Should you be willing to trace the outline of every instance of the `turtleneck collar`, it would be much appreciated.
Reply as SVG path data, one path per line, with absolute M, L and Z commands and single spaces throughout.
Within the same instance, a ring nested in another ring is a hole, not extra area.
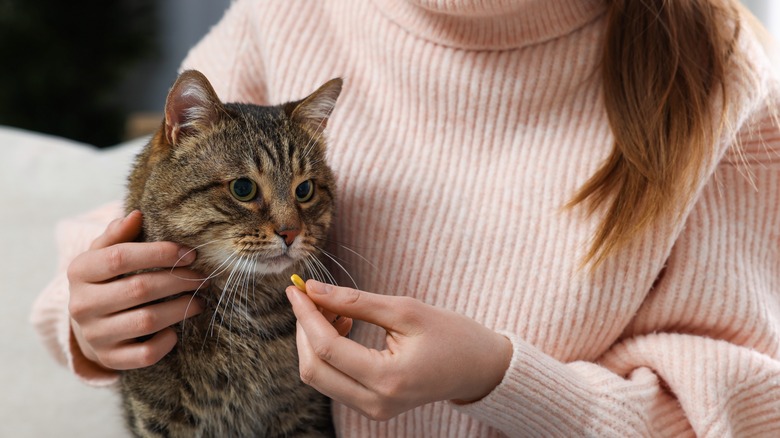
M 390 19 L 411 33 L 436 43 L 456 48 L 475 50 L 502 50 L 522 47 L 547 41 L 569 33 L 583 26 L 602 14 L 606 9 L 605 0 L 373 0 L 377 7 Z

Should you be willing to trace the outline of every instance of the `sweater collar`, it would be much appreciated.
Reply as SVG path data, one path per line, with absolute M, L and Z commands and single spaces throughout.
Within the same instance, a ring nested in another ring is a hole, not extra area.
M 602 14 L 607 9 L 604 0 L 373 0 L 378 8 L 390 19 L 411 33 L 436 43 L 455 48 L 475 50 L 504 50 L 536 44 L 562 36 L 582 27 Z

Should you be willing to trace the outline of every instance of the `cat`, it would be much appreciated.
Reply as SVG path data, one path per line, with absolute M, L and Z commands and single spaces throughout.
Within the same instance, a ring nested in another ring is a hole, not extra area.
M 198 257 L 191 268 L 208 275 L 209 283 L 195 292 L 206 302 L 206 311 L 175 326 L 179 339 L 175 349 L 153 366 L 121 372 L 119 384 L 127 425 L 136 436 L 225 437 L 334 436 L 329 399 L 300 381 L 295 340 L 295 318 L 284 292 L 292 273 L 307 270 L 312 275 L 325 272 L 319 258 L 334 212 L 335 177 L 325 161 L 325 140 L 322 132 L 341 92 L 342 79 L 332 79 L 304 99 L 271 107 L 221 102 L 205 75 L 191 69 L 180 74 L 167 96 L 163 125 L 137 157 L 129 178 L 125 210 L 140 209 L 144 215 L 142 241 L 172 241 L 198 249 Z

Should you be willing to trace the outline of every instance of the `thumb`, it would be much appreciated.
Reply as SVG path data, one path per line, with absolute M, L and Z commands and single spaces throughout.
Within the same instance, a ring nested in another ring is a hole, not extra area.
M 410 315 L 413 311 L 414 303 L 420 303 L 416 300 L 410 298 L 380 295 L 350 288 L 337 286 L 312 280 L 307 280 L 306 285 L 307 296 L 317 305 L 339 315 L 361 320 L 380 326 L 388 330 L 403 332 Z

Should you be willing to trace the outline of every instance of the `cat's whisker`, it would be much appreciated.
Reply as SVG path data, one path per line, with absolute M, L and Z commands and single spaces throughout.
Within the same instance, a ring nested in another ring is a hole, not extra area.
M 387 287 L 389 283 L 387 278 L 383 271 L 379 269 L 379 267 L 373 263 L 367 258 L 362 255 L 352 248 L 348 246 L 337 241 L 331 240 L 325 240 L 330 244 L 339 246 L 341 248 L 349 252 L 357 257 L 369 267 L 373 270 L 374 274 L 374 283 L 382 286 L 383 287 Z M 339 259 L 345 262 L 347 262 L 343 259 Z
M 178 266 L 182 259 L 191 253 L 205 246 L 222 241 L 230 240 L 226 238 L 222 238 L 220 239 L 215 239 L 205 243 L 196 246 L 180 256 L 178 260 L 174 263 L 170 270 L 171 275 L 179 279 L 185 280 L 196 281 L 205 281 L 209 278 L 203 279 L 197 278 L 195 279 L 183 277 L 174 274 L 174 271 Z
M 304 260 L 309 269 L 310 273 L 310 277 L 318 281 L 323 282 L 327 282 L 326 277 L 321 270 L 320 266 L 316 263 L 317 261 L 315 256 L 312 256 Z
M 318 258 L 314 259 L 314 265 L 318 267 L 318 268 L 323 275 L 323 281 L 326 281 L 332 284 L 337 284 L 337 281 L 325 264 Z
M 233 319 L 236 313 L 236 304 L 237 300 L 236 297 L 239 296 L 241 288 L 244 284 L 247 273 L 247 265 L 252 260 L 241 257 L 236 267 L 238 274 L 235 281 L 234 280 L 235 285 L 229 293 L 225 307 L 226 311 L 229 304 L 232 308 L 228 322 L 229 329 L 232 329 Z
M 306 278 L 312 278 L 319 281 L 320 279 L 319 275 L 312 266 L 311 262 L 307 259 L 309 258 L 305 258 L 300 261 L 304 264 L 305 268 L 305 272 L 307 272 Z
M 377 271 L 379 271 L 379 268 L 369 260 L 365 257 L 353 249 L 343 244 L 337 242 L 333 242 L 341 248 L 351 253 L 356 256 L 372 268 Z
M 198 293 L 204 286 L 207 280 L 203 280 L 200 284 L 193 292 L 193 293 L 188 301 L 187 305 L 184 311 L 184 315 L 188 315 L 187 314 L 194 300 Z M 182 320 L 182 341 L 186 333 L 185 326 L 187 321 L 187 317 Z
M 240 257 L 237 252 L 232 253 L 225 261 L 212 271 L 212 273 L 203 280 L 204 282 L 221 275 L 230 268 L 231 265 L 227 262 L 233 262 L 236 257 Z M 223 268 L 221 267 L 226 266 Z
M 316 266 L 312 260 L 316 257 L 313 255 L 303 259 L 303 261 L 307 267 L 309 274 L 309 278 L 312 278 L 318 281 L 323 281 L 323 277 L 317 266 Z
M 300 261 L 302 265 L 304 276 L 303 275 L 304 280 L 308 278 L 314 278 L 314 274 L 309 262 L 306 257 L 300 260 Z
M 209 331 L 211 336 L 213 336 L 214 324 L 221 304 L 227 292 L 229 295 L 232 281 L 235 275 L 236 271 L 236 265 L 241 262 L 241 257 L 239 256 L 228 266 L 232 266 L 231 271 L 225 283 L 225 285 L 215 307 L 214 314 L 212 317 L 209 327 Z M 237 251 L 234 255 L 238 255 Z M 217 340 L 218 343 L 218 337 Z
M 246 263 L 244 267 L 243 279 L 241 283 L 242 287 L 237 293 L 235 301 L 237 302 L 239 309 L 241 309 L 241 297 L 242 293 L 246 296 L 248 292 L 250 285 L 250 279 L 252 278 L 254 270 L 256 266 L 255 260 L 255 256 L 246 258 Z M 244 306 L 244 311 L 246 308 Z
M 315 246 L 321 253 L 327 257 L 341 269 L 349 278 L 355 289 L 358 289 L 357 283 L 352 276 L 344 266 L 333 256 L 323 249 Z M 322 262 L 317 259 L 315 259 L 317 263 L 322 264 Z M 331 279 L 333 276 L 326 270 Z M 336 284 L 335 279 L 333 284 Z M 324 264 L 323 267 L 324 269 Z
M 251 267 L 252 271 L 252 275 L 250 276 L 251 284 L 251 290 L 248 286 L 245 292 L 244 296 L 245 298 L 245 305 L 248 310 L 249 306 L 249 300 L 250 290 L 253 291 L 258 290 L 256 289 L 257 269 L 257 260 L 259 256 L 255 254 L 252 260 Z M 253 297 L 256 301 L 256 295 L 253 292 Z

